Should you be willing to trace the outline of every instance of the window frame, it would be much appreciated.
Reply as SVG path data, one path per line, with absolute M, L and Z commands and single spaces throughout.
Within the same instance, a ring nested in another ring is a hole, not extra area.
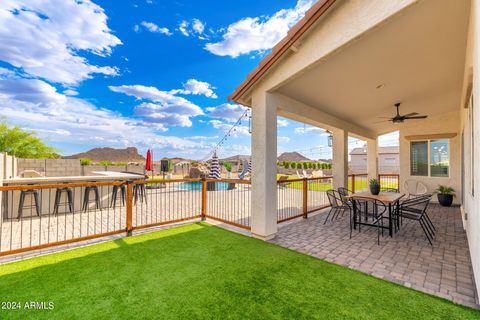
M 441 178 L 450 178 L 451 174 L 451 139 L 445 138 L 441 139 L 429 139 L 411 140 L 410 143 L 409 163 L 410 167 L 410 176 L 415 177 Z M 437 141 L 439 140 L 446 140 L 448 143 L 448 175 L 446 176 L 432 176 L 431 173 L 431 142 L 433 141 Z M 412 172 L 412 144 L 415 142 L 427 142 L 427 169 L 428 171 L 427 175 L 413 175 Z

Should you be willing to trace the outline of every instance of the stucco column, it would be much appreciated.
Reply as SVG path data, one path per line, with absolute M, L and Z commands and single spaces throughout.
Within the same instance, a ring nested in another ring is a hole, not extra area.
M 336 189 L 339 187 L 348 187 L 348 134 L 347 130 L 337 129 L 332 130 L 333 138 L 333 142 L 332 146 L 333 150 L 333 188 Z
M 276 166 L 277 156 L 277 107 L 273 102 L 270 94 L 264 93 L 253 95 L 252 102 L 252 190 L 251 194 L 252 232 L 253 236 L 265 240 L 272 239 L 277 231 L 277 195 L 276 174 L 277 170 Z
M 377 179 L 378 177 L 378 139 L 367 139 L 367 169 L 368 179 Z

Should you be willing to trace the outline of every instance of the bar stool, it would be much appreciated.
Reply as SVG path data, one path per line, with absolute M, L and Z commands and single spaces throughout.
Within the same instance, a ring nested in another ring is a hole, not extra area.
M 118 195 L 118 189 L 120 189 L 121 193 L 121 198 L 123 206 L 125 205 L 126 191 L 125 185 L 122 185 L 118 186 L 113 186 L 112 194 L 111 207 L 115 207 Z
M 84 212 L 86 212 L 88 208 L 89 203 L 95 201 L 96 209 L 100 209 L 100 200 L 99 191 L 97 186 L 87 186 L 85 188 L 83 204 L 82 210 L 83 208 Z M 95 200 L 90 201 L 90 195 L 91 191 L 94 191 Z
M 139 195 L 142 204 L 145 198 L 145 203 L 147 202 L 147 198 L 145 185 L 143 184 L 134 184 L 134 189 L 133 187 L 134 195 L 134 202 L 136 205 Z
M 23 209 L 26 208 L 35 208 L 36 210 L 37 216 L 40 216 L 41 212 L 40 208 L 40 204 L 38 195 L 38 191 L 33 189 L 28 189 L 30 190 L 22 190 L 20 194 L 19 202 L 18 213 L 17 219 L 20 219 L 23 215 Z M 26 195 L 29 195 L 33 197 L 35 204 L 33 205 L 24 205 Z
M 58 215 L 58 210 L 60 205 L 68 205 L 68 206 L 70 213 L 73 213 L 73 193 L 72 189 L 68 187 L 63 187 L 65 188 L 59 188 L 57 189 L 55 195 L 54 210 L 53 214 Z M 67 197 L 67 201 L 62 203 L 60 202 L 62 194 L 62 193 L 66 193 Z

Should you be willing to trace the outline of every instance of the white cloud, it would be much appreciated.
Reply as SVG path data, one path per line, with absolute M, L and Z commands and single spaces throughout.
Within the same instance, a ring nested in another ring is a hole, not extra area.
M 189 118 L 204 114 L 200 107 L 184 98 L 176 96 L 169 92 L 162 91 L 152 86 L 134 85 L 123 85 L 121 86 L 109 86 L 110 90 L 115 92 L 122 93 L 132 96 L 140 100 L 148 100 L 154 103 L 142 103 L 135 108 L 135 115 L 144 119 L 145 121 L 158 124 L 160 130 L 167 130 L 166 126 L 178 126 L 189 127 L 193 124 Z
M 142 21 L 141 24 L 144 28 L 150 32 L 155 33 L 160 33 L 168 36 L 172 35 L 172 33 L 168 28 L 164 27 L 160 27 L 154 23 L 145 21 Z M 139 27 L 137 24 L 134 28 L 135 31 L 138 32 L 140 28 Z
M 10 76 L 8 73 L 7 76 L 0 76 L 0 94 L 9 99 L 18 101 L 29 102 L 36 105 L 43 105 L 51 103 L 65 103 L 67 99 L 65 96 L 57 92 L 56 88 L 45 82 L 37 79 L 21 79 L 15 76 Z
M 201 21 L 200 20 L 195 18 L 195 19 L 192 20 L 192 29 L 198 34 L 203 34 L 203 33 L 205 29 L 205 24 Z
M 70 96 L 75 96 L 79 94 L 80 93 L 73 89 L 67 89 L 63 91 L 63 94 Z
M 194 79 L 190 79 L 182 86 L 185 88 L 181 89 L 175 89 L 170 91 L 170 93 L 175 94 L 186 94 L 199 95 L 203 95 L 207 97 L 215 99 L 219 97 L 214 92 L 215 87 L 211 86 L 212 85 L 207 82 L 205 82 Z
M 278 136 L 277 139 L 278 142 L 286 143 L 290 142 L 290 138 L 285 136 Z
M 219 120 L 210 120 L 209 123 L 211 124 L 213 128 L 218 129 L 226 133 L 232 128 L 232 124 L 223 122 Z M 234 128 L 231 132 L 231 136 L 235 137 L 246 136 L 250 136 L 249 128 L 248 127 L 243 125 L 239 125 Z
M 94 74 L 115 75 L 119 74 L 117 68 L 108 66 L 103 67 L 90 64 L 85 57 L 79 56 L 82 51 L 101 56 L 107 56 L 111 54 L 113 48 L 122 42 L 112 33 L 107 24 L 107 17 L 103 9 L 89 0 L 79 1 L 27 0 L 2 0 L 0 4 L 0 59 L 29 74 L 52 82 L 73 85 L 90 78 Z
M 207 107 L 206 110 L 209 117 L 222 119 L 222 120 L 230 122 L 234 122 L 238 120 L 241 115 L 245 113 L 246 108 L 240 105 L 236 104 L 231 104 L 225 103 L 215 107 Z
M 195 18 L 189 21 L 185 20 L 181 21 L 178 26 L 178 31 L 187 37 L 192 36 L 190 35 L 195 36 L 199 39 L 203 40 L 207 40 L 209 37 L 209 35 L 205 33 L 206 23 L 203 22 L 197 18 Z
M 184 21 L 181 21 L 178 27 L 178 29 L 183 35 L 187 37 L 191 35 L 190 34 L 188 28 L 189 24 L 186 20 L 182 20 Z
M 294 132 L 297 134 L 302 134 L 317 133 L 321 133 L 319 134 L 325 133 L 325 130 L 321 128 L 317 127 L 310 126 L 307 126 L 303 127 L 298 127 L 294 129 Z
M 270 49 L 287 35 L 289 29 L 304 16 L 305 12 L 314 4 L 316 0 L 299 0 L 293 9 L 283 9 L 277 12 L 273 16 L 267 17 L 248 17 L 240 20 L 229 25 L 226 31 L 223 33 L 221 41 L 214 43 L 207 43 L 204 48 L 215 55 L 237 57 L 243 54 L 248 54 L 252 52 L 262 52 Z
M 0 114 L 7 115 L 7 121 L 14 125 L 18 125 L 27 130 L 34 130 L 44 139 L 50 143 L 66 145 L 73 150 L 85 150 L 91 147 L 100 147 L 107 146 L 118 147 L 135 146 L 143 150 L 150 148 L 169 156 L 190 156 L 198 158 L 210 150 L 211 144 L 199 140 L 157 134 L 162 127 L 141 119 L 125 116 L 113 111 L 98 107 L 84 100 L 64 95 L 55 91 L 55 88 L 40 80 L 32 79 L 9 79 L 1 78 L 0 83 Z
M 288 120 L 284 119 L 277 119 L 277 126 L 280 127 L 287 127 L 289 123 L 288 124 Z

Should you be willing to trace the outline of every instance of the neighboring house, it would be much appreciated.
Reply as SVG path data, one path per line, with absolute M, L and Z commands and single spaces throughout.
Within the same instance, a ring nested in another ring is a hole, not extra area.
M 431 193 L 440 185 L 452 186 L 456 191 L 455 203 L 460 206 L 475 278 L 480 290 L 480 106 L 480 4 L 478 0 L 407 0 L 389 1 L 383 0 L 351 1 L 319 0 L 229 96 L 230 100 L 252 108 L 252 116 L 252 234 L 259 238 L 270 239 L 277 233 L 277 185 L 275 180 L 277 155 L 277 115 L 317 126 L 332 132 L 333 188 L 348 186 L 348 137 L 352 136 L 367 141 L 367 171 L 370 178 L 378 176 L 377 154 L 378 136 L 394 131 L 399 131 L 400 189 L 405 192 L 404 181 L 411 179 L 422 182 Z M 429 118 L 403 121 L 401 117 L 389 122 L 397 113 L 395 103 L 401 103 L 399 115 L 425 115 Z
M 223 163 L 227 161 L 231 163 L 232 165 L 232 172 L 236 172 L 240 170 L 241 170 L 241 168 L 243 161 L 245 161 L 249 162 L 251 157 L 248 155 L 236 155 L 227 158 L 221 159 L 219 160 L 220 164 L 223 164 Z M 225 168 L 222 166 L 222 172 L 226 172 Z
M 378 148 L 378 172 L 383 174 L 392 173 L 399 173 L 400 169 L 400 163 L 399 146 L 393 146 L 391 147 L 382 147 Z M 354 148 L 350 153 L 350 173 L 356 174 L 361 173 L 367 173 L 367 147 L 358 148 Z

